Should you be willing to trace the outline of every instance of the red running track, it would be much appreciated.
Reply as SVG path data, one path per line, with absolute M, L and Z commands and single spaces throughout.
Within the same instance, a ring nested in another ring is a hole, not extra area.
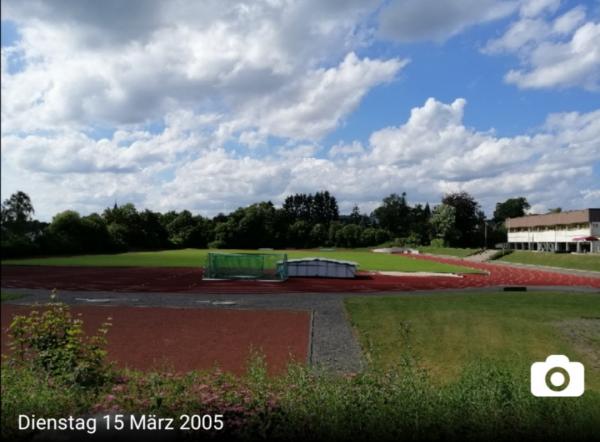
M 488 273 L 482 274 L 466 274 L 459 278 L 448 277 L 387 276 L 374 273 L 361 273 L 358 278 L 354 279 L 292 278 L 284 282 L 238 281 L 202 281 L 202 268 L 175 268 L 111 267 L 66 267 L 2 266 L 2 288 L 33 288 L 71 290 L 140 292 L 217 293 L 237 294 L 290 293 L 323 292 L 330 293 L 356 292 L 360 293 L 469 288 L 496 286 L 552 286 L 600 288 L 600 278 L 575 275 L 517 267 L 421 255 L 410 255 L 414 259 L 422 259 L 474 268 Z
M 71 308 L 72 314 L 81 314 L 86 333 L 95 333 L 98 327 L 110 317 L 111 326 L 108 333 L 108 358 L 119 366 L 143 370 L 154 369 L 165 369 L 169 371 L 184 372 L 196 369 L 211 369 L 218 365 L 220 369 L 238 374 L 244 373 L 251 350 L 259 351 L 264 354 L 269 372 L 273 374 L 283 372 L 292 360 L 303 363 L 307 361 L 310 329 L 310 313 L 306 311 L 246 310 L 214 309 L 184 309 L 170 308 L 77 306 Z M 3 304 L 1 313 L 2 335 L 2 354 L 8 351 L 7 328 L 15 314 L 27 314 L 33 307 Z

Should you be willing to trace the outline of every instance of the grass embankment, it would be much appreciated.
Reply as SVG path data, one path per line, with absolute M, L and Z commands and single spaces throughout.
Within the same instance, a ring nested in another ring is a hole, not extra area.
M 421 246 L 416 248 L 422 253 L 426 253 L 434 255 L 451 256 L 462 258 L 478 253 L 480 249 L 468 248 L 461 248 L 439 247 L 425 246 Z
M 218 250 L 196 249 L 185 249 L 177 250 L 146 252 L 136 252 L 108 255 L 85 255 L 79 256 L 4 260 L 1 264 L 63 266 L 134 266 L 157 267 L 194 267 L 205 266 L 207 254 L 211 252 L 277 253 L 286 253 L 289 259 L 308 257 L 326 257 L 334 259 L 354 261 L 359 263 L 359 270 L 373 270 L 415 272 L 419 271 L 447 273 L 474 273 L 478 270 L 465 267 L 455 266 L 428 261 L 412 259 L 406 256 L 375 253 L 367 251 L 347 250 L 321 251 L 317 249 L 303 250 L 270 251 L 242 250 Z
M 388 369 L 408 357 L 413 358 L 440 383 L 455 381 L 470 364 L 485 360 L 498 367 L 504 367 L 520 379 L 528 380 L 531 363 L 544 360 L 549 354 L 564 354 L 586 366 L 586 389 L 600 390 L 600 296 L 592 293 L 551 293 L 497 294 L 488 293 L 411 295 L 392 297 L 347 298 L 345 302 L 353 324 L 358 330 L 362 346 L 376 368 Z
M 600 254 L 583 255 L 561 254 L 542 252 L 518 251 L 515 251 L 502 257 L 498 260 L 503 262 L 528 264 L 581 270 L 596 271 L 600 272 Z

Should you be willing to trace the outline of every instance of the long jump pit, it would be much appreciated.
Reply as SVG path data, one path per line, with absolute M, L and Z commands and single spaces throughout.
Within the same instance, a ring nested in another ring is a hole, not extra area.
M 119 367 L 140 370 L 164 370 L 180 373 L 196 370 L 208 370 L 216 368 L 240 375 L 246 370 L 249 357 L 255 351 L 265 356 L 269 374 L 282 373 L 290 362 L 306 363 L 309 356 L 311 313 L 306 311 L 262 310 L 246 310 L 185 308 L 71 306 L 71 314 L 81 315 L 86 333 L 94 333 L 103 322 L 111 322 L 107 338 L 108 358 Z M 1 311 L 2 341 L 2 354 L 7 353 L 9 340 L 7 330 L 14 315 L 19 314 L 24 315 L 35 309 L 43 311 L 44 306 L 28 306 L 3 304 Z

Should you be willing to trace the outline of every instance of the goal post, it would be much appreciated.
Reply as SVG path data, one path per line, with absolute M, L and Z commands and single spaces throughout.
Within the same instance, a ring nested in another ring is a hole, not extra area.
M 207 265 L 205 271 L 205 277 L 212 279 L 253 279 L 282 281 L 288 278 L 287 254 L 263 253 L 239 253 L 209 252 L 207 258 Z

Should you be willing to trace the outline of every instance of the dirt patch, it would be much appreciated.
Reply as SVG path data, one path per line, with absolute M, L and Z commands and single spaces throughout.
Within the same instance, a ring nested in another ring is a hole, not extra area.
M 555 323 L 557 327 L 564 335 L 579 353 L 585 355 L 586 359 L 593 369 L 600 370 L 600 317 L 595 317 L 591 318 L 582 318 L 559 321 Z
M 265 355 L 270 373 L 282 373 L 292 360 L 303 363 L 307 362 L 310 325 L 310 311 L 207 309 L 182 309 L 178 308 L 77 306 L 71 308 L 74 314 L 81 313 L 86 330 L 91 333 L 110 316 L 112 325 L 108 334 L 108 357 L 120 366 L 144 370 L 165 368 L 180 372 L 198 369 L 209 369 L 217 365 L 224 370 L 239 374 L 244 372 L 248 358 L 252 350 L 259 350 Z M 6 331 L 14 314 L 26 314 L 34 307 L 3 304 L 1 313 L 2 335 L 2 354 L 7 351 L 8 337 Z

